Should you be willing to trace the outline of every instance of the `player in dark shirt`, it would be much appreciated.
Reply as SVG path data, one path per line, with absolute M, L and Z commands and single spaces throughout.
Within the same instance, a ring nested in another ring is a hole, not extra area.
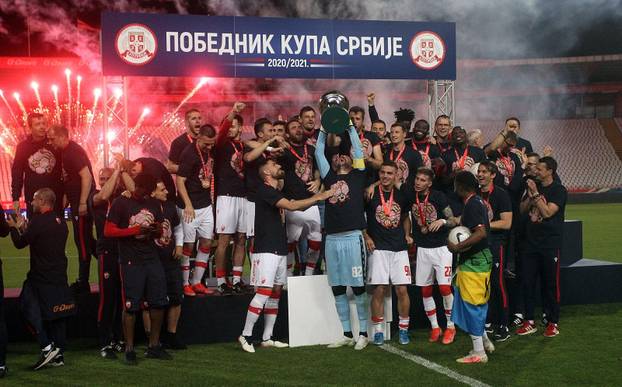
M 513 218 L 511 201 L 507 192 L 500 186 L 493 183 L 497 174 L 497 166 L 491 161 L 487 160 L 480 163 L 478 170 L 478 180 L 480 187 L 479 194 L 487 208 L 490 225 L 489 243 L 493 259 L 493 264 L 491 274 L 491 294 L 489 304 L 487 331 L 493 334 L 494 341 L 506 341 L 509 337 L 508 323 L 509 305 L 508 296 L 504 278 L 504 271 L 508 238 Z
M 255 242 L 251 258 L 252 262 L 251 285 L 255 286 L 256 293 L 250 303 L 242 334 L 238 340 L 244 350 L 252 353 L 256 351 L 250 341 L 255 324 L 263 310 L 264 316 L 264 329 L 261 346 L 283 348 L 289 345 L 273 339 L 272 334 L 278 311 L 279 301 L 282 288 L 287 278 L 286 271 L 286 262 L 288 250 L 284 211 L 296 211 L 305 209 L 328 197 L 333 193 L 329 190 L 301 200 L 287 200 L 277 188 L 280 179 L 284 178 L 284 172 L 274 160 L 268 159 L 259 166 L 258 172 L 262 180 L 256 192 L 256 231 Z
M 157 189 L 157 181 L 149 174 L 140 174 L 134 179 L 135 189 L 130 198 L 121 195 L 113 201 L 108 213 L 103 235 L 108 238 L 118 238 L 120 269 L 122 282 L 124 307 L 123 316 L 123 328 L 126 341 L 125 350 L 125 362 L 129 365 L 136 365 L 136 354 L 134 350 L 134 330 L 136 314 L 140 309 L 141 303 L 145 302 L 150 311 L 151 333 L 149 337 L 149 345 L 146 352 L 147 358 L 170 359 L 170 355 L 162 349 L 159 339 L 163 316 L 167 303 L 165 275 L 155 242 L 162 234 L 163 215 L 160 203 L 149 196 Z
M 371 253 L 368 259 L 369 266 L 367 283 L 375 286 L 371 304 L 372 312 L 372 322 L 374 329 L 374 345 L 384 345 L 384 299 L 390 284 L 394 284 L 398 300 L 399 326 L 399 344 L 407 344 L 411 341 L 408 335 L 410 302 L 406 286 L 412 284 L 408 254 L 406 230 L 410 231 L 409 202 L 405 194 L 394 186 L 398 173 L 398 167 L 394 161 L 384 161 L 379 171 L 380 181 L 377 192 L 367 204 L 366 208 L 368 228 L 364 235 L 367 251 Z M 413 244 L 412 237 L 408 236 L 409 244 Z
M 435 121 L 434 126 L 434 131 L 433 136 L 434 142 L 439 148 L 441 154 L 449 150 L 452 146 L 452 136 L 451 131 L 452 129 L 451 120 L 449 116 L 443 114 L 438 116 Z
M 162 233 L 161 237 L 155 240 L 158 250 L 160 260 L 164 269 L 166 280 L 166 289 L 169 306 L 167 310 L 166 325 L 166 330 L 162 340 L 163 346 L 176 350 L 182 350 L 188 348 L 185 344 L 181 342 L 176 333 L 178 323 L 181 313 L 181 307 L 184 295 L 182 281 L 182 274 L 180 260 L 183 254 L 183 247 L 184 231 L 174 203 L 167 199 L 168 194 L 167 189 L 164 183 L 160 181 L 157 185 L 151 196 L 160 202 L 163 215 Z M 178 176 L 182 173 L 184 161 L 183 156 L 180 166 Z M 197 145 L 201 141 L 200 133 L 197 139 Z M 213 130 L 213 138 L 215 138 L 215 130 Z M 143 313 L 143 321 L 146 317 Z
M 456 331 L 452 318 L 453 295 L 451 288 L 453 258 L 446 241 L 449 229 L 455 226 L 458 222 L 453 213 L 446 196 L 440 191 L 433 190 L 434 173 L 431 169 L 423 167 L 417 170 L 414 186 L 414 190 L 407 191 L 411 197 L 412 237 L 416 246 L 415 284 L 421 287 L 424 308 L 431 326 L 428 342 L 437 342 L 442 335 L 442 343 L 446 345 L 454 342 Z M 444 333 L 438 325 L 436 304 L 433 295 L 433 287 L 436 283 L 441 294 L 447 324 Z
M 5 322 L 4 301 L 4 288 L 2 264 L 1 255 L 0 258 L 0 378 L 3 378 L 7 374 L 6 361 L 6 350 L 8 339 L 8 335 Z M 6 220 L 4 211 L 0 208 L 0 237 L 4 237 L 8 236 L 10 232 L 10 228 Z
M 214 181 L 214 160 L 212 154 L 212 149 L 216 139 L 216 130 L 212 125 L 206 124 L 200 128 L 195 143 L 188 145 L 181 155 L 177 174 L 178 200 L 178 207 L 182 209 L 183 249 L 182 265 L 184 294 L 191 296 L 211 293 L 202 282 L 203 276 L 208 264 L 214 231 L 214 223 L 211 191 Z M 198 237 L 199 244 L 192 278 L 189 282 L 189 262 Z
M 495 163 L 498 171 L 495 178 L 495 185 L 502 187 L 507 191 L 510 196 L 515 213 L 518 213 L 518 207 L 523 188 L 522 179 L 523 174 L 522 161 L 518 155 L 511 150 L 517 145 L 517 135 L 513 132 L 509 131 L 506 135 L 503 144 L 494 150 L 489 144 L 484 150 L 489 159 Z
M 94 253 L 95 241 L 92 234 L 93 230 L 93 221 L 88 211 L 87 201 L 90 194 L 95 188 L 95 184 L 90 160 L 85 150 L 75 142 L 70 140 L 68 128 L 56 125 L 49 129 L 48 136 L 49 140 L 53 147 L 62 153 L 61 161 L 63 189 L 71 209 L 74 241 L 78 252 L 79 262 L 79 272 L 78 279 L 71 287 L 76 291 L 90 293 L 89 280 L 91 255 Z
M 432 160 L 437 160 L 442 156 L 438 146 L 430 141 L 429 134 L 430 124 L 425 120 L 421 119 L 416 121 L 413 128 L 412 147 L 419 151 L 422 158 L 422 166 L 433 169 L 436 176 L 440 175 L 442 171 L 432 168 L 438 164 L 438 162 Z
M 539 160 L 537 168 L 538 185 L 534 180 L 527 180 L 527 193 L 520 206 L 521 213 L 528 213 L 529 218 L 526 224 L 525 246 L 521 260 L 521 271 L 525 303 L 525 320 L 523 324 L 517 331 L 517 335 L 525 335 L 533 333 L 537 330 L 534 320 L 535 296 L 535 282 L 537 277 L 541 277 L 545 298 L 542 303 L 548 307 L 547 316 L 548 323 L 544 333 L 545 337 L 553 337 L 559 334 L 558 326 L 560 305 L 559 268 L 567 193 L 566 188 L 554 179 L 557 168 L 557 163 L 552 157 L 544 157 Z
M 464 208 L 461 218 L 461 225 L 469 229 L 471 233 L 469 237 L 455 244 L 448 240 L 448 249 L 455 253 L 459 253 L 457 272 L 454 289 L 453 322 L 469 334 L 473 343 L 473 350 L 463 357 L 456 360 L 460 363 L 484 363 L 488 361 L 486 353 L 494 351 L 494 345 L 488 338 L 485 331 L 485 325 L 488 306 L 489 292 L 489 283 L 492 260 L 492 256 L 488 246 L 489 224 L 487 209 L 482 199 L 477 194 L 479 187 L 478 181 L 471 172 L 461 171 L 455 177 L 455 191 L 464 202 Z
M 199 129 L 202 125 L 202 113 L 197 109 L 192 108 L 186 111 L 184 115 L 185 120 L 186 132 L 180 135 L 172 141 L 166 165 L 166 169 L 172 174 L 176 174 L 179 166 L 181 154 L 186 147 L 193 142 L 197 135 Z M 167 186 L 170 195 L 174 194 L 175 191 L 170 191 Z
M 116 359 L 116 351 L 122 345 L 121 316 L 122 312 L 121 297 L 121 283 L 119 271 L 119 262 L 117 241 L 113 238 L 105 238 L 104 233 L 106 215 L 111 203 L 120 193 L 121 187 L 121 176 L 125 174 L 125 180 L 129 179 L 129 175 L 121 170 L 121 163 L 118 163 L 116 168 L 102 168 L 99 173 L 99 182 L 101 189 L 93 191 L 89 198 L 89 210 L 94 220 L 97 238 L 96 249 L 99 267 L 99 290 L 98 327 L 100 350 L 100 355 L 107 359 Z
M 316 113 L 314 109 L 310 106 L 305 106 L 300 110 L 299 117 L 303 129 L 303 133 L 309 145 L 315 145 L 319 131 L 316 126 Z
M 442 157 L 446 167 L 446 173 L 441 180 L 443 190 L 447 193 L 453 191 L 453 177 L 461 171 L 470 171 L 474 165 L 486 159 L 484 152 L 482 149 L 468 145 L 466 132 L 461 126 L 456 126 L 452 131 L 451 137 L 452 141 L 452 147 L 443 153 Z
M 47 122 L 44 115 L 40 113 L 30 113 L 27 120 L 30 131 L 30 135 L 16 146 L 14 159 L 11 171 L 11 185 L 13 205 L 13 209 L 16 213 L 20 212 L 19 201 L 23 189 L 24 197 L 26 202 L 28 217 L 33 213 L 30 201 L 36 191 L 41 188 L 52 188 L 58 197 L 62 197 L 61 180 L 61 164 L 60 153 L 47 143 Z M 62 214 L 62 200 L 58 200 L 55 209 L 58 214 Z
M 319 176 L 319 171 L 315 162 L 315 147 L 307 143 L 302 127 L 297 118 L 288 120 L 286 130 L 290 145 L 279 158 L 279 163 L 282 167 L 285 174 L 283 185 L 283 194 L 287 199 L 298 200 L 306 199 L 319 191 L 321 183 Z M 322 238 L 321 231 L 321 222 L 319 206 L 315 205 L 304 210 L 298 211 L 285 211 L 287 228 L 288 246 L 288 276 L 292 276 L 292 270 L 295 258 L 295 252 L 301 241 L 307 241 L 308 251 L 300 251 L 301 255 L 306 257 L 305 264 L 305 275 L 313 275 L 315 269 L 318 264 Z
M 398 166 L 398 181 L 401 186 L 400 189 L 413 189 L 416 172 L 423 164 L 421 156 L 419 152 L 411 146 L 409 146 L 405 143 L 407 131 L 403 123 L 397 122 L 392 124 L 390 132 L 391 146 L 384 155 L 384 161 L 392 161 Z
M 54 211 L 56 196 L 50 188 L 43 188 L 35 192 L 32 202 L 34 215 L 26 226 L 20 215 L 15 221 L 11 218 L 6 221 L 11 228 L 11 238 L 16 248 L 30 247 L 30 268 L 20 296 L 21 308 L 26 319 L 35 332 L 41 349 L 40 358 L 31 369 L 37 370 L 50 363 L 55 366 L 64 366 L 63 352 L 66 342 L 66 317 L 75 313 L 76 308 L 67 281 L 67 258 L 65 254 L 65 248 L 68 232 L 67 225 Z
M 240 277 L 246 252 L 246 236 L 249 226 L 246 217 L 247 209 L 244 156 L 244 145 L 240 140 L 243 121 L 241 114 L 245 106 L 242 102 L 236 102 L 228 116 L 223 120 L 218 131 L 216 143 L 214 148 L 216 185 L 215 189 L 216 199 L 216 206 L 215 231 L 218 236 L 218 242 L 215 254 L 215 268 L 217 280 L 217 290 L 223 295 L 228 295 L 232 293 L 232 289 L 226 284 L 226 252 L 231 241 L 234 241 L 233 255 L 232 259 L 236 277 Z
M 355 349 L 360 350 L 366 347 L 368 343 L 367 333 L 368 305 L 364 284 L 364 269 L 365 249 L 362 230 L 366 228 L 364 213 L 364 189 L 366 185 L 366 178 L 363 151 L 359 135 L 353 125 L 346 130 L 352 145 L 352 152 L 348 149 L 332 156 L 331 165 L 325 155 L 326 133 L 321 131 L 318 138 L 315 155 L 324 185 L 333 191 L 333 195 L 326 201 L 325 224 L 326 235 L 325 252 L 329 283 L 335 296 L 336 307 L 342 324 L 344 335 L 340 340 L 330 345 L 331 348 L 355 345 Z M 353 339 L 350 323 L 350 313 L 346 290 L 347 285 L 351 287 L 355 295 L 356 306 L 360 327 L 360 334 L 357 340 Z

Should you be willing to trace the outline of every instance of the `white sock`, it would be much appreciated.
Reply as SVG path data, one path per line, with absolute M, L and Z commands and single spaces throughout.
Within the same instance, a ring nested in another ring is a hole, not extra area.
M 399 321 L 398 326 L 400 330 L 408 330 L 409 328 L 409 317 L 407 317 L 399 316 Z
M 454 298 L 453 294 L 448 294 L 450 295 L 442 296 L 445 313 L 446 318 L 447 322 L 447 327 L 451 327 L 455 326 L 451 318 L 453 302 Z
M 183 281 L 183 285 L 185 286 L 189 284 L 190 266 L 190 257 L 184 255 L 181 260 L 182 276 Z
M 252 336 L 253 332 L 253 328 L 259 317 L 269 297 L 268 295 L 256 293 L 249 305 L 246 319 L 244 329 L 242 333 L 243 336 Z
M 243 271 L 243 267 L 241 266 L 233 266 L 232 271 L 233 278 L 232 279 L 232 283 L 233 285 L 237 284 L 241 282 L 241 276 Z
M 191 282 L 192 286 L 193 285 L 200 283 L 203 276 L 207 267 L 207 263 L 209 258 L 209 254 L 199 250 L 197 253 L 197 256 L 195 260 L 195 265 Z
M 272 337 L 272 335 L 278 312 L 279 298 L 275 298 L 274 299 L 272 295 L 267 301 L 265 305 L 264 312 L 264 330 L 262 338 L 263 341 L 268 340 Z
M 431 324 L 432 328 L 438 328 L 439 326 L 437 321 L 436 308 L 435 302 L 433 298 L 434 297 L 423 297 L 423 300 L 424 308 L 426 312 L 428 318 Z
M 485 352 L 483 342 L 483 338 L 482 336 L 478 336 L 470 335 L 473 345 L 473 351 L 476 353 L 483 353 Z
M 372 316 L 372 324 L 374 329 L 374 333 L 383 333 L 384 331 L 384 317 L 376 317 Z

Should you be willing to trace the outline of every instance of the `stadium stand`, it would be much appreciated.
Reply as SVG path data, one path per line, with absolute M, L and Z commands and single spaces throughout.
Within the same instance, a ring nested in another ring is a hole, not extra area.
M 566 186 L 572 191 L 590 191 L 608 188 L 616 188 L 622 186 L 622 161 L 618 158 L 614 149 L 605 136 L 603 129 L 597 119 L 570 119 L 566 120 L 530 120 L 521 122 L 521 136 L 531 141 L 534 151 L 541 153 L 544 146 L 549 145 L 553 147 L 554 151 L 553 155 L 559 163 L 559 175 Z M 475 128 L 482 130 L 485 138 L 491 140 L 504 125 L 504 121 L 487 121 L 475 123 L 464 123 L 463 125 L 467 130 Z

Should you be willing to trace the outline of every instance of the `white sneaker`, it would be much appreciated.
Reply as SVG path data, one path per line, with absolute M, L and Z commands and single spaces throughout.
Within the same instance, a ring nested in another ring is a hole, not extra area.
M 281 342 L 276 340 L 268 339 L 270 340 L 265 340 L 260 343 L 261 347 L 265 347 L 265 348 L 269 347 L 280 348 L 286 348 L 290 346 L 286 343 Z
M 240 337 L 239 335 L 238 341 L 241 345 L 243 350 L 250 353 L 255 353 L 255 350 L 253 344 L 250 344 L 247 340 L 242 334 Z
M 355 343 L 354 339 L 346 336 L 343 336 L 342 338 L 337 341 L 333 343 L 328 345 L 327 348 L 339 348 L 345 346 L 353 346 Z
M 491 353 L 495 351 L 495 347 L 493 343 L 489 338 L 485 336 L 483 339 L 483 344 L 485 351 L 486 352 Z
M 356 341 L 356 344 L 354 348 L 356 350 L 361 350 L 368 346 L 369 340 L 367 336 L 360 335 Z

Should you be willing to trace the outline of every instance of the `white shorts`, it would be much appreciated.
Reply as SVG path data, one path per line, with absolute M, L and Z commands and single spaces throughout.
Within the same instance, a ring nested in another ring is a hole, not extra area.
M 430 286 L 434 284 L 434 278 L 439 285 L 450 285 L 452 278 L 452 263 L 453 259 L 451 253 L 446 246 L 435 248 L 425 248 L 417 247 L 416 271 L 415 282 L 416 286 Z
M 287 278 L 287 255 L 282 256 L 270 253 L 258 253 L 256 254 L 251 254 L 251 264 L 250 285 L 257 287 L 266 287 L 271 288 L 275 285 L 284 285 Z
M 197 234 L 199 238 L 212 239 L 214 232 L 214 220 L 212 207 L 211 205 L 207 207 L 199 209 L 195 209 L 195 217 L 192 222 L 188 223 L 183 220 L 183 210 L 180 218 L 184 236 L 184 243 L 196 243 Z
M 402 251 L 396 252 L 384 250 L 374 250 L 368 258 L 368 262 L 367 283 L 373 285 L 389 285 L 390 283 L 394 285 L 407 285 L 412 283 L 409 260 L 407 251 Z
M 255 215 L 255 203 L 248 200 L 246 200 L 245 207 L 246 234 L 248 238 L 254 237 Z
M 246 198 L 222 195 L 217 197 L 216 208 L 216 228 L 215 232 L 218 234 L 225 234 L 246 233 L 247 226 L 246 219 Z
M 303 211 L 287 211 L 285 212 L 288 243 L 297 242 L 303 239 L 315 241 L 321 241 L 321 221 L 319 209 L 317 205 L 315 205 Z

